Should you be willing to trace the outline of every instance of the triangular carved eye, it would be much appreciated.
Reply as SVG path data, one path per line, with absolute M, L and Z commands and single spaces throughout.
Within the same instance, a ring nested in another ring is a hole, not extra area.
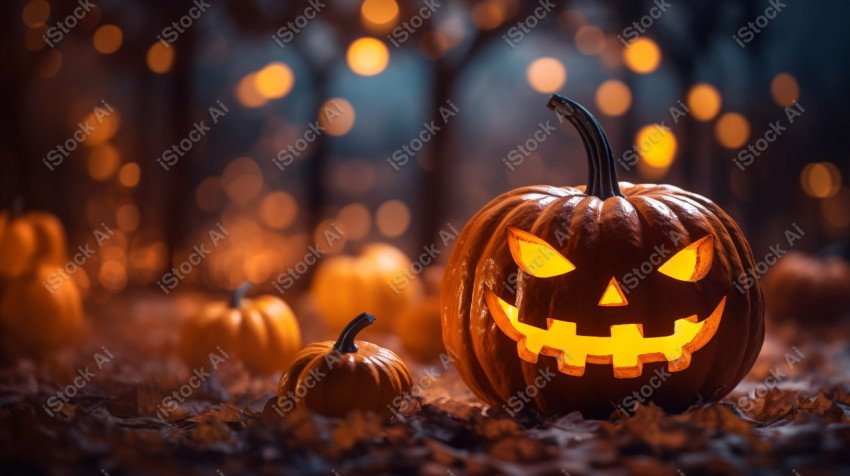
M 508 238 L 510 251 L 517 266 L 525 272 L 539 278 L 546 278 L 565 274 L 577 268 L 572 263 L 545 241 L 530 233 L 508 226 Z
M 697 281 L 705 277 L 709 271 L 713 262 L 714 250 L 714 241 L 712 235 L 708 235 L 692 243 L 677 253 L 658 268 L 658 271 L 677 280 L 693 282 Z

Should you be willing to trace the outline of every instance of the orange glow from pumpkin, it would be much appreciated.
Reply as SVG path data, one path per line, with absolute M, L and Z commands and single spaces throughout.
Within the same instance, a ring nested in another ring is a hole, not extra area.
M 518 354 L 525 362 L 536 363 L 541 354 L 556 358 L 560 372 L 574 376 L 584 375 L 587 363 L 612 365 L 614 378 L 633 378 L 642 375 L 643 364 L 653 362 L 667 362 L 669 371 L 676 372 L 689 368 L 692 353 L 702 348 L 713 338 L 720 324 L 727 297 L 722 298 L 710 316 L 700 322 L 695 315 L 675 320 L 673 334 L 661 337 L 644 337 L 642 324 L 622 324 L 610 326 L 610 337 L 577 335 L 577 323 L 547 318 L 547 330 L 519 321 L 519 309 L 506 302 L 491 291 L 485 290 L 485 301 L 494 320 L 502 332 L 517 343 Z
M 530 233 L 513 227 L 508 227 L 508 235 L 509 249 L 516 264 L 525 272 L 535 277 L 542 278 L 557 276 L 573 271 L 576 267 L 566 258 L 545 241 Z
M 613 276 L 610 281 L 598 303 L 598 306 L 607 307 L 616 307 L 628 305 L 628 301 L 619 284 Z
M 707 274 L 711 267 L 713 261 L 714 249 L 714 242 L 712 236 L 708 235 L 692 243 L 682 250 L 677 253 L 657 269 L 659 272 L 678 280 L 693 282 L 702 279 Z

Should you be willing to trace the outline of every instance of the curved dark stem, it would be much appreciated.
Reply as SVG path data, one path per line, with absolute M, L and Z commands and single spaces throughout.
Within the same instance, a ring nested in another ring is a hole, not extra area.
M 336 351 L 342 353 L 354 353 L 358 350 L 354 340 L 358 333 L 363 329 L 376 321 L 376 317 L 366 312 L 364 312 L 353 319 L 342 331 L 333 348 Z
M 234 290 L 230 300 L 229 305 L 232 308 L 238 308 L 241 306 L 241 302 L 245 295 L 253 286 L 251 283 L 247 282 L 238 287 Z
M 622 197 L 617 178 L 616 165 L 608 139 L 602 127 L 592 114 L 579 104 L 572 100 L 556 94 L 549 99 L 547 107 L 557 113 L 560 121 L 565 118 L 576 128 L 582 139 L 588 158 L 588 177 L 586 195 L 594 195 L 603 200 L 616 196 Z

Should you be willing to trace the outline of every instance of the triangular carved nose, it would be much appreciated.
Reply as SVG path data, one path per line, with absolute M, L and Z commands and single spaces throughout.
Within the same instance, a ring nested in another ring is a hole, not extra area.
M 597 306 L 613 307 L 618 306 L 624 306 L 629 305 L 625 295 L 622 290 L 615 277 L 612 277 L 608 285 L 602 295 Z

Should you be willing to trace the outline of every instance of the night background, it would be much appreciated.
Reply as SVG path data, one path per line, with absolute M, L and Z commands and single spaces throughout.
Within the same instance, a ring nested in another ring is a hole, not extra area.
M 850 5 L 839 1 L 482 1 L 324 0 L 91 1 L 14 0 L 3 9 L 0 57 L 0 340 L 0 466 L 5 474 L 827 474 L 847 471 L 850 439 L 850 199 L 847 130 L 850 125 L 850 42 L 846 38 Z M 670 184 L 710 198 L 737 222 L 750 244 L 765 297 L 766 340 L 754 368 L 727 398 L 677 414 L 644 404 L 632 413 L 593 421 L 575 413 L 553 418 L 486 407 L 441 356 L 438 288 L 458 232 L 491 199 L 523 185 L 584 185 L 588 169 L 580 136 L 545 107 L 553 92 L 580 102 L 601 122 L 611 142 L 621 182 Z M 336 339 L 347 322 L 361 311 L 373 312 L 379 321 L 360 336 L 398 354 L 422 388 L 389 417 L 360 411 L 335 418 L 299 407 L 283 415 L 270 409 L 281 376 L 301 344 Z M 249 298 L 270 294 L 287 302 L 288 332 L 297 336 L 274 364 L 254 340 L 226 356 L 223 364 L 176 405 L 163 399 L 190 381 L 197 357 L 217 349 L 216 337 L 192 335 L 192 321 L 247 282 Z M 86 366 L 97 370 L 80 385 L 71 384 Z

